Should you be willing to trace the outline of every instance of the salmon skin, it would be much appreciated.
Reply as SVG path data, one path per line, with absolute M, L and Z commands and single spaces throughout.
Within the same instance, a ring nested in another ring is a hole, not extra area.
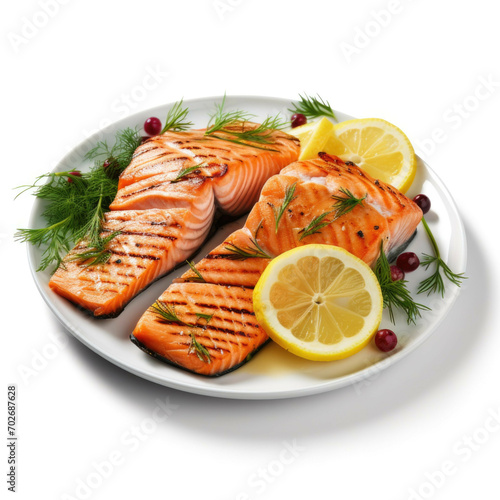
M 157 303 L 179 312 L 179 318 L 184 324 L 174 321 L 165 321 L 152 307 L 146 311 L 134 329 L 131 339 L 147 353 L 189 371 L 208 376 L 218 376 L 238 367 L 267 341 L 268 337 L 255 320 L 252 301 L 253 290 L 260 276 L 272 258 L 295 247 L 313 243 L 328 244 L 343 247 L 373 267 L 379 257 L 381 244 L 387 254 L 412 238 L 423 215 L 421 209 L 411 200 L 391 186 L 373 178 L 351 163 L 346 164 L 338 157 L 321 153 L 317 159 L 292 163 L 265 183 L 259 200 L 251 211 L 243 228 L 233 233 L 195 266 L 197 272 L 189 270 L 163 293 Z M 348 190 L 357 198 L 365 198 L 353 210 L 335 219 L 332 196 L 343 196 L 341 189 Z M 312 220 L 326 212 L 330 214 L 321 220 L 331 222 L 316 233 L 303 237 L 304 230 Z M 294 186 L 294 198 L 285 209 L 276 231 L 275 209 L 282 206 L 286 192 Z M 186 338 L 188 330 L 210 355 L 200 358 L 193 349 L 193 341 Z M 247 259 L 236 253 L 237 248 L 247 252 Z M 211 314 L 208 323 L 200 321 L 206 314 Z
M 214 221 L 219 214 L 235 218 L 248 211 L 258 199 L 261 188 L 267 179 L 298 158 L 300 147 L 298 139 L 281 131 L 272 131 L 269 136 L 271 144 L 262 148 L 247 144 L 243 145 L 204 135 L 204 129 L 185 132 L 168 132 L 147 140 L 137 148 L 130 164 L 120 176 L 117 194 L 102 224 L 102 236 L 117 233 L 107 246 L 110 257 L 106 263 L 91 266 L 88 261 L 77 261 L 78 254 L 88 250 L 88 244 L 81 240 L 63 261 L 49 282 L 50 288 L 96 318 L 116 317 L 129 301 L 153 282 L 193 255 L 209 235 Z M 238 125 L 238 130 L 254 129 L 258 125 L 247 122 Z

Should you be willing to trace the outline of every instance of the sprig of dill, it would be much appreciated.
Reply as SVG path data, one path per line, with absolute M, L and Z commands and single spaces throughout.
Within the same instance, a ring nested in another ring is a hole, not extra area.
M 177 323 L 181 325 L 188 326 L 192 326 L 180 320 L 180 319 L 175 311 L 175 307 L 162 302 L 158 300 L 150 307 L 151 310 L 163 319 L 167 321 Z
M 177 183 L 183 180 L 186 176 L 200 168 L 208 166 L 204 163 L 200 163 L 202 164 L 199 164 L 181 169 L 173 180 L 169 181 L 172 183 Z
M 351 211 L 357 206 L 362 204 L 368 194 L 361 198 L 358 198 L 349 190 L 342 187 L 338 190 L 345 196 L 331 195 L 332 199 L 336 200 L 336 203 L 332 205 L 333 210 L 327 211 L 317 216 L 305 227 L 299 231 L 300 236 L 299 240 L 301 240 L 308 236 L 321 232 L 320 230 Z M 334 216 L 330 219 L 325 218 L 334 212 Z
M 298 197 L 294 195 L 297 183 L 296 182 L 286 187 L 284 199 L 282 204 L 279 208 L 273 206 L 273 212 L 275 220 L 275 232 L 278 232 L 279 223 L 282 216 L 288 206 L 293 200 Z
M 115 231 L 104 237 L 100 236 L 96 239 L 91 240 L 87 249 L 83 252 L 73 254 L 66 260 L 73 261 L 81 261 L 85 267 L 96 265 L 105 264 L 109 259 L 111 255 L 108 245 L 115 237 L 121 233 L 120 231 Z
M 212 315 L 200 313 L 195 313 L 196 316 L 200 319 L 204 319 L 206 322 L 205 326 L 209 324 L 213 316 L 213 313 Z
M 299 94 L 299 100 L 298 104 L 293 103 L 292 108 L 288 110 L 292 113 L 298 113 L 303 114 L 306 118 L 311 119 L 318 118 L 322 116 L 329 117 L 336 121 L 337 121 L 335 114 L 328 101 L 324 101 L 318 94 L 316 97 L 311 97 L 306 94 L 303 96 Z
M 211 363 L 211 356 L 208 350 L 197 340 L 194 332 L 190 332 L 191 342 L 188 353 L 195 352 L 198 358 L 202 361 L 207 363 Z
M 367 196 L 367 192 L 362 198 L 357 198 L 351 191 L 341 186 L 339 190 L 344 196 L 332 195 L 332 199 L 336 200 L 336 202 L 333 206 L 335 213 L 335 220 L 352 211 L 356 206 L 361 205 Z
M 230 243 L 224 248 L 232 253 L 227 256 L 230 260 L 245 260 L 249 258 L 259 258 L 272 259 L 273 257 L 263 250 L 255 238 L 251 238 L 251 246 L 239 247 L 231 243 Z
M 186 260 L 186 262 L 189 266 L 195 275 L 187 278 L 186 277 L 185 281 L 190 282 L 202 283 L 206 283 L 206 281 L 203 277 L 199 270 L 196 268 L 194 263 L 188 260 Z
M 167 130 L 180 131 L 184 131 L 189 129 L 194 124 L 190 121 L 185 121 L 187 116 L 189 112 L 189 108 L 183 108 L 183 99 L 179 100 L 181 101 L 176 102 L 168 112 L 165 120 L 165 124 L 163 128 L 160 133 L 160 135 L 164 134 Z
M 67 238 L 68 228 L 72 220 L 72 215 L 68 215 L 70 216 L 44 228 L 30 229 L 18 229 L 15 235 L 15 240 L 19 242 L 29 242 L 35 246 L 48 245 L 43 253 L 41 261 L 37 271 L 44 270 L 54 262 L 56 262 L 58 266 L 62 260 L 62 256 L 70 251 L 71 245 Z
M 244 247 L 240 247 L 232 243 L 228 243 L 228 245 L 224 248 L 232 253 L 227 256 L 228 259 L 233 260 L 245 260 L 249 258 L 258 258 L 273 259 L 273 257 L 264 250 L 260 245 L 257 240 L 258 233 L 263 224 L 261 220 L 254 236 L 250 241 L 250 245 Z
M 322 232 L 319 230 L 333 222 L 333 220 L 326 219 L 327 216 L 334 212 L 334 210 L 330 210 L 332 211 L 327 211 L 323 213 L 318 216 L 314 217 L 308 225 L 299 231 L 300 236 L 299 240 L 301 240 L 308 236 Z
M 158 300 L 149 308 L 161 318 L 161 319 L 189 327 L 197 328 L 197 325 L 191 325 L 182 321 L 178 316 L 173 305 L 171 306 Z M 202 344 L 197 341 L 194 331 L 190 331 L 191 342 L 188 349 L 188 353 L 195 352 L 200 360 L 209 363 L 211 362 L 211 357 L 209 352 Z M 205 319 L 207 325 L 209 323 L 213 315 L 208 315 L 200 313 L 196 313 L 197 318 Z
M 119 176 L 129 164 L 135 151 L 142 141 L 142 138 L 137 128 L 127 128 L 117 132 L 115 138 L 114 144 L 110 147 L 106 140 L 98 142 L 94 148 L 87 152 L 85 158 L 89 160 L 94 160 L 96 166 L 102 166 L 107 176 L 113 179 L 118 179 Z
M 225 111 L 226 94 L 224 96 L 222 102 L 216 105 L 216 110 L 210 119 L 206 130 L 205 135 L 217 138 L 226 141 L 263 150 L 278 152 L 280 151 L 265 146 L 273 144 L 272 134 L 273 130 L 279 130 L 288 125 L 279 115 L 267 117 L 263 122 L 256 127 L 252 128 L 246 127 L 246 123 L 256 116 L 240 110 L 230 111 Z
M 431 230 L 423 216 L 422 219 L 422 223 L 431 242 L 434 252 L 434 256 L 423 254 L 424 258 L 421 262 L 421 266 L 425 267 L 426 271 L 433 263 L 436 266 L 433 274 L 421 282 L 416 293 L 423 293 L 427 292 L 427 295 L 438 292 L 444 297 L 445 290 L 445 286 L 441 271 L 442 270 L 445 277 L 451 282 L 460 288 L 463 280 L 468 278 L 462 273 L 458 274 L 453 272 L 441 257 L 438 245 Z
M 383 307 L 388 309 L 391 322 L 395 325 L 394 309 L 399 309 L 406 313 L 408 324 L 412 323 L 415 324 L 418 317 L 421 317 L 421 310 L 430 310 L 430 308 L 424 305 L 415 302 L 412 297 L 406 285 L 407 281 L 403 280 L 392 281 L 390 266 L 385 253 L 381 241 L 380 250 L 380 255 L 376 263 L 374 271 L 380 285 L 383 298 Z
M 228 126 L 235 123 L 246 122 L 256 117 L 254 115 L 241 110 L 227 111 L 224 110 L 226 101 L 226 95 L 224 95 L 221 103 L 215 105 L 215 113 L 212 114 L 208 123 L 205 135 L 211 135 L 216 132 L 223 131 Z
M 45 202 L 42 217 L 47 225 L 43 228 L 19 229 L 15 236 L 17 241 L 29 243 L 39 247 L 44 246 L 41 261 L 37 271 L 43 271 L 53 264 L 58 267 L 67 253 L 76 242 L 84 238 L 91 244 L 100 243 L 101 223 L 103 214 L 107 211 L 117 192 L 118 176 L 129 164 L 136 148 L 141 144 L 141 138 L 138 131 L 130 128 L 117 132 L 113 146 L 109 146 L 108 141 L 100 141 L 87 153 L 86 158 L 94 161 L 94 166 L 87 172 L 83 172 L 80 177 L 71 173 L 76 170 L 44 174 L 36 178 L 33 184 L 20 187 L 21 191 L 17 196 L 32 189 L 34 196 Z M 67 182 L 70 177 L 72 182 Z

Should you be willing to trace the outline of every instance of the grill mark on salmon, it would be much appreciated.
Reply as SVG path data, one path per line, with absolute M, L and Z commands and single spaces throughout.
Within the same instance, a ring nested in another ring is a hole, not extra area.
M 162 234 L 146 232 L 138 232 L 122 230 L 121 229 L 120 233 L 126 235 L 130 235 L 143 236 L 153 238 L 157 238 L 176 239 L 178 239 L 173 236 Z M 111 229 L 107 228 L 102 230 L 106 233 L 111 233 L 112 231 Z M 170 227 L 172 226 L 171 224 Z
M 129 253 L 121 251 L 117 251 L 113 249 L 109 249 L 109 252 L 114 255 L 125 256 L 136 258 L 152 260 L 160 260 L 160 258 L 155 256 L 145 254 L 141 254 Z
M 237 314 L 255 316 L 253 310 L 243 309 L 232 308 L 220 305 L 198 303 L 199 307 L 210 309 L 220 309 L 220 310 Z M 186 306 L 188 302 L 183 302 L 179 301 L 171 300 L 168 305 L 179 306 L 181 305 Z
M 340 158 L 321 154 L 318 159 L 293 163 L 283 169 L 280 174 L 269 179 L 263 187 L 260 198 L 250 213 L 243 229 L 236 231 L 195 266 L 206 282 L 196 284 L 189 281 L 197 276 L 191 269 L 168 287 L 160 299 L 175 305 L 178 296 L 183 295 L 178 307 L 184 312 L 187 308 L 191 315 L 198 307 L 202 311 L 216 311 L 217 316 L 231 321 L 233 314 L 254 318 L 251 292 L 270 259 L 251 258 L 241 261 L 231 259 L 230 246 L 251 247 L 251 239 L 256 237 L 260 246 L 270 255 L 276 256 L 291 248 L 310 243 L 323 243 L 341 246 L 373 266 L 378 257 L 381 242 L 386 253 L 411 238 L 422 216 L 422 212 L 416 204 L 392 187 L 372 178 L 353 164 L 346 165 Z M 159 359 L 175 364 L 186 370 L 209 376 L 216 376 L 240 366 L 247 355 L 266 343 L 267 337 L 258 325 L 240 324 L 239 329 L 257 342 L 239 346 L 237 355 L 232 351 L 218 357 L 215 364 L 196 361 L 185 352 L 181 353 L 167 338 L 181 327 L 172 324 L 168 334 L 162 330 L 157 330 L 147 312 L 140 320 L 132 335 L 134 342 L 145 351 Z M 318 233 L 301 239 L 301 230 L 309 224 L 313 218 L 333 208 L 332 195 L 338 195 L 340 187 L 348 188 L 356 197 L 366 196 L 365 201 L 350 212 L 332 221 Z M 294 199 L 281 219 L 276 234 L 274 208 L 282 204 L 286 191 L 293 183 L 296 187 Z M 219 343 L 223 336 L 210 330 L 210 326 L 218 328 L 219 324 L 210 323 L 201 335 L 207 345 L 212 341 Z M 228 339 L 234 338 L 231 332 L 224 332 Z
M 143 192 L 157 188 L 161 186 L 162 184 L 163 183 L 158 183 L 139 190 L 135 191 L 131 193 L 123 194 L 122 196 L 125 198 L 127 198 Z
M 115 317 L 130 300 L 157 279 L 170 271 L 193 254 L 210 233 L 216 210 L 223 215 L 237 217 L 248 210 L 257 201 L 260 189 L 266 180 L 298 157 L 299 151 L 298 143 L 289 143 L 287 134 L 276 130 L 271 133 L 277 152 L 259 150 L 249 145 L 242 146 L 204 135 L 205 130 L 168 133 L 145 140 L 136 150 L 130 164 L 120 176 L 117 193 L 103 224 L 103 235 L 119 232 L 107 246 L 111 257 L 104 265 L 92 266 L 93 272 L 86 271 L 79 261 L 71 261 L 71 256 L 87 249 L 87 242 L 79 242 L 53 276 L 49 283 L 50 288 L 96 317 Z M 184 168 L 198 165 L 210 157 L 209 165 L 197 168 L 179 182 L 171 183 Z M 256 124 L 246 123 L 244 129 L 255 128 Z M 131 281 L 124 286 L 124 277 Z

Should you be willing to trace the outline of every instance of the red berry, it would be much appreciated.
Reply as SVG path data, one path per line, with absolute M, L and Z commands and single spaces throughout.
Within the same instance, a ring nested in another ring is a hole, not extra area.
M 423 213 L 424 214 L 425 214 L 429 211 L 431 207 L 431 203 L 430 198 L 423 194 L 417 194 L 413 199 L 414 202 L 419 206 Z
M 305 115 L 298 113 L 295 114 L 291 116 L 291 124 L 292 128 L 294 128 L 303 125 L 307 123 L 307 119 Z
M 110 166 L 111 163 L 110 163 L 109 159 L 108 159 L 104 161 L 103 164 L 103 168 L 106 169 Z
M 393 264 L 390 268 L 391 276 L 391 280 L 394 281 L 404 280 L 405 276 L 405 274 L 403 270 L 397 266 Z
M 378 349 L 384 352 L 388 352 L 392 350 L 396 347 L 397 343 L 397 337 L 395 333 L 391 330 L 387 329 L 383 329 L 378 331 L 375 335 L 375 343 Z
M 81 177 L 82 175 L 80 171 L 73 171 L 68 173 L 70 174 L 68 175 L 72 176 Z M 72 183 L 73 181 L 72 177 L 68 177 L 68 179 L 67 179 L 69 183 Z
M 154 117 L 150 117 L 145 121 L 144 125 L 144 129 L 147 134 L 151 136 L 157 135 L 161 132 L 162 126 L 161 122 L 158 118 Z
M 396 262 L 397 266 L 405 273 L 414 271 L 419 267 L 420 263 L 418 256 L 412 252 L 406 252 L 399 255 Z

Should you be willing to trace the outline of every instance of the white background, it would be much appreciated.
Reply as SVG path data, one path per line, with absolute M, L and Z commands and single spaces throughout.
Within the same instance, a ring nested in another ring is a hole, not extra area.
M 110 498 L 301 499 L 305 498 L 378 499 L 456 499 L 499 498 L 500 427 L 498 303 L 498 143 L 500 107 L 499 14 L 492 1 L 410 0 L 317 1 L 211 0 L 122 2 L 96 1 L 27 0 L 7 3 L 1 16 L 3 69 L 1 81 L 2 139 L 1 227 L 2 389 L 5 400 L 8 382 L 18 385 L 18 499 Z M 31 278 L 24 246 L 13 242 L 14 229 L 27 226 L 32 200 L 27 194 L 14 202 L 14 188 L 51 169 L 63 155 L 93 131 L 128 114 L 177 99 L 222 94 L 254 94 L 295 98 L 299 92 L 319 93 L 337 109 L 358 117 L 380 116 L 400 126 L 453 193 L 468 235 L 468 279 L 453 310 L 437 332 L 402 362 L 373 377 L 360 392 L 351 387 L 316 396 L 276 401 L 232 401 L 198 396 L 164 388 L 131 375 L 100 358 L 64 332 L 41 299 Z M 158 424 L 157 398 L 164 403 L 169 399 L 169 417 Z M 146 79 L 147 91 L 138 90 L 151 70 L 157 75 L 156 86 Z M 2 446 L 1 471 L 7 470 L 7 448 Z M 34 368 L 36 374 L 21 376 L 22 367 Z M 2 471 L 2 499 L 7 488 Z M 4 436 L 7 424 L 5 415 L 1 420 Z

